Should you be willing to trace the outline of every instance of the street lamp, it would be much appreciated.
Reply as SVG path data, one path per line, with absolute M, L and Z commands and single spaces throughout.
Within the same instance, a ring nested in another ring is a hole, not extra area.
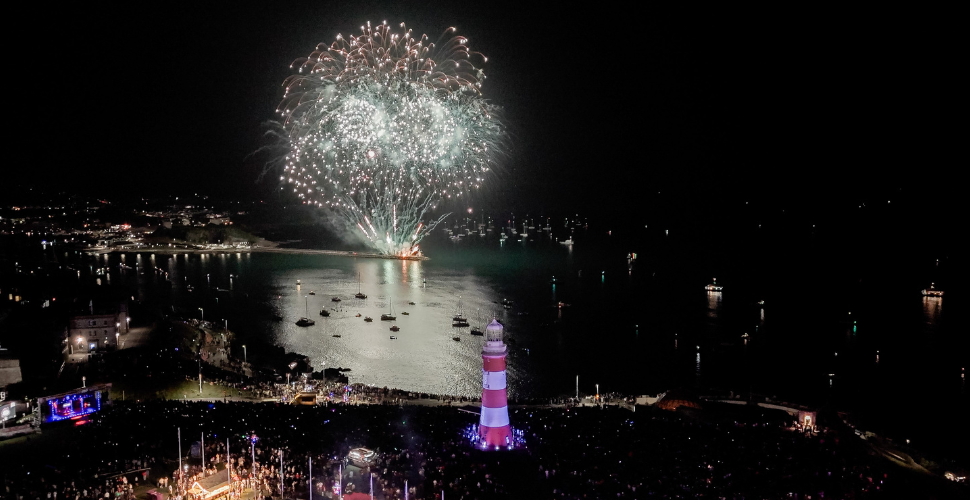
M 126 332 L 127 334 L 130 330 L 130 317 L 126 317 Z
M 256 478 L 255 477 L 255 460 L 254 445 L 257 439 L 257 437 L 254 433 L 251 438 L 252 468 L 252 477 Z M 312 480 L 310 486 L 312 490 Z
M 201 320 L 204 324 L 204 312 L 203 308 L 199 307 L 198 309 L 200 310 L 201 314 Z
M 246 345 L 242 345 L 242 346 L 244 350 L 244 362 L 248 362 L 247 359 L 247 354 Z

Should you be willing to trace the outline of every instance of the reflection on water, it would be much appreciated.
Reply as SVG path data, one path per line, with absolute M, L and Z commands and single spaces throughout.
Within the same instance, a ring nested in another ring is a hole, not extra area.
M 701 359 L 700 346 L 697 346 L 698 352 L 696 353 L 695 368 L 695 383 L 700 387 L 701 371 Z
M 924 321 L 926 325 L 932 326 L 937 324 L 940 317 L 942 307 L 942 297 L 937 297 L 923 296 L 923 305 Z
M 826 339 L 824 331 L 836 331 L 832 322 L 806 333 L 804 308 L 786 310 L 784 301 L 772 306 L 772 322 L 766 324 L 764 308 L 736 293 L 708 292 L 705 301 L 699 289 L 653 287 L 656 273 L 633 273 L 632 278 L 604 280 L 607 273 L 629 271 L 628 262 L 618 259 L 613 265 L 558 244 L 550 251 L 508 247 L 478 254 L 455 250 L 453 255 L 436 254 L 431 261 L 407 261 L 312 255 L 266 254 L 115 254 L 86 258 L 78 273 L 130 287 L 139 300 L 155 300 L 176 314 L 221 323 L 231 318 L 241 344 L 258 345 L 274 345 L 309 356 L 316 367 L 349 367 L 354 382 L 432 392 L 456 392 L 473 397 L 481 391 L 481 337 L 471 335 L 471 327 L 453 328 L 451 319 L 461 295 L 465 315 L 476 328 L 495 317 L 504 323 L 509 341 L 509 386 L 511 395 L 563 394 L 562 387 L 571 392 L 571 381 L 558 380 L 567 372 L 600 373 L 611 385 L 648 391 L 701 383 L 701 349 L 705 354 L 707 383 L 738 386 L 742 365 L 766 374 L 754 384 L 782 386 L 776 379 L 800 389 L 802 380 L 764 360 L 791 358 L 815 376 L 809 390 L 823 391 L 835 381 L 824 382 L 829 369 L 796 336 L 808 333 L 819 348 L 844 348 L 846 361 L 862 354 L 869 368 L 877 348 L 887 351 L 887 359 L 880 368 L 880 378 L 901 370 L 892 340 L 922 327 L 934 333 L 942 330 L 942 298 L 924 296 L 922 316 L 913 306 L 912 317 L 905 325 L 863 329 L 853 338 Z M 923 344 L 926 360 L 954 350 L 946 344 Z M 951 391 L 960 391 L 954 373 L 967 362 L 953 363 L 946 368 Z M 294 323 L 308 311 L 317 324 L 304 329 Z M 701 345 L 693 359 L 678 348 L 682 338 L 688 346 Z M 855 374 L 839 366 L 843 387 L 853 383 Z M 398 317 L 392 322 L 378 319 L 392 308 Z M 358 276 L 365 299 L 356 299 Z M 593 349 L 601 361 L 589 362 L 588 353 Z M 515 302 L 509 309 L 502 306 L 504 297 Z M 740 336 L 749 331 L 759 343 Z M 318 315 L 325 308 L 332 313 L 328 318 Z M 392 324 L 400 328 L 390 340 Z M 843 323 L 851 332 L 855 323 Z
M 351 367 L 354 381 L 379 386 L 400 387 L 435 392 L 458 392 L 471 396 L 480 392 L 480 338 L 471 336 L 466 328 L 453 328 L 451 318 L 461 295 L 464 309 L 485 309 L 500 298 L 495 290 L 478 277 L 445 270 L 427 273 L 424 269 L 426 262 L 373 259 L 329 259 L 313 267 L 294 268 L 275 276 L 275 285 L 280 286 L 300 280 L 310 289 L 326 289 L 327 295 L 310 297 L 311 309 L 325 307 L 331 296 L 343 298 L 328 318 L 320 317 L 314 327 L 300 328 L 293 323 L 295 295 L 290 287 L 281 287 L 284 320 L 273 325 L 273 339 L 290 351 L 306 354 L 315 362 L 334 367 Z M 515 363 L 510 363 L 510 393 L 515 391 Z M 355 299 L 358 272 L 360 276 L 360 289 L 369 299 Z M 396 316 L 395 321 L 379 321 L 379 316 L 393 310 Z M 390 338 L 392 324 L 399 327 L 394 340 Z M 463 340 L 457 343 L 451 338 L 457 334 Z M 374 318 L 373 322 L 362 321 L 367 316 Z
M 144 254 L 104 254 L 92 258 L 97 265 L 85 266 L 90 278 L 113 279 L 137 292 L 137 301 L 151 300 L 166 304 L 165 310 L 180 316 L 225 324 L 232 317 L 238 345 L 249 344 L 251 361 L 255 344 L 274 345 L 309 356 L 315 367 L 349 367 L 354 382 L 430 392 L 444 392 L 475 396 L 481 392 L 481 337 L 471 335 L 472 326 L 480 328 L 494 317 L 504 323 L 509 345 L 509 395 L 533 395 L 542 389 L 543 371 L 534 369 L 534 328 L 520 327 L 532 318 L 563 319 L 565 311 L 551 309 L 558 299 L 556 293 L 524 296 L 520 293 L 533 279 L 535 259 L 499 263 L 502 274 L 475 271 L 467 263 L 350 258 L 330 256 L 251 254 Z M 461 297 L 464 313 L 471 321 L 470 327 L 452 327 L 452 317 Z M 294 322 L 308 314 L 317 324 L 300 328 Z M 381 315 L 393 308 L 397 318 L 393 321 L 379 321 Z M 516 301 L 515 307 L 502 308 L 501 301 L 505 296 Z M 539 356 L 539 362 L 555 365 L 557 360 Z M 369 296 L 366 300 L 353 297 L 359 291 Z M 138 262 L 133 268 L 122 267 L 125 262 Z M 330 312 L 329 318 L 318 314 L 323 308 Z M 400 328 L 390 339 L 392 324 Z
M 721 292 L 709 291 L 707 294 L 707 314 L 709 318 L 716 319 L 718 316 L 718 306 L 720 305 L 722 298 Z

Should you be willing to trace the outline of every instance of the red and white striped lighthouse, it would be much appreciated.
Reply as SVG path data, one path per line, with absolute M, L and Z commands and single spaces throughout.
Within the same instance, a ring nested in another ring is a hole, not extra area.
M 483 380 L 482 403 L 480 418 L 479 434 L 484 444 L 488 446 L 507 446 L 512 444 L 512 436 L 508 411 L 506 381 L 506 358 L 507 348 L 503 341 L 503 326 L 494 319 L 486 328 L 485 341 L 482 353 L 483 363 Z

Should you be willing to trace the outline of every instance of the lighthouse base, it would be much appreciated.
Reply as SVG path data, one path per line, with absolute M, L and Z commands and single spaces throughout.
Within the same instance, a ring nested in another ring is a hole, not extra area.
M 479 434 L 482 443 L 483 443 L 488 447 L 493 447 L 497 446 L 502 447 L 513 445 L 513 438 L 510 425 L 504 425 L 506 426 L 495 427 L 479 426 Z

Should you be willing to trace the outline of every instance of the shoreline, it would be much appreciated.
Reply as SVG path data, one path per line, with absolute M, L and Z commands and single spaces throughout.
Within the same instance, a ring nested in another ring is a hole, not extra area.
M 229 346 L 237 341 L 233 331 L 213 327 L 211 323 L 179 318 L 173 321 L 186 324 L 193 344 L 199 341 L 201 360 L 212 369 L 241 377 L 242 381 L 232 382 L 210 372 L 202 379 L 200 369 L 199 394 L 195 393 L 195 379 L 191 376 L 180 382 L 181 389 L 175 391 L 175 397 L 160 397 L 166 401 L 288 405 L 309 404 L 313 406 L 336 404 L 355 406 L 446 407 L 474 414 L 481 405 L 481 397 L 442 393 L 435 393 L 397 387 L 381 387 L 351 380 L 352 375 L 338 368 L 345 381 L 328 377 L 325 370 L 320 371 L 322 378 L 312 376 L 311 391 L 305 386 L 291 385 L 289 376 L 286 384 L 272 380 L 274 371 L 268 365 L 252 364 L 234 354 Z M 878 455 L 906 468 L 935 477 L 940 475 L 923 465 L 932 455 L 925 451 L 894 443 L 891 438 L 870 432 L 850 421 L 848 414 L 835 410 L 838 417 L 827 422 L 816 433 L 823 434 L 834 432 L 848 436 L 857 435 L 860 443 Z M 508 399 L 509 409 L 547 408 L 553 409 L 592 408 L 614 408 L 637 412 L 636 406 L 654 407 L 655 401 L 642 401 L 634 395 L 608 394 L 598 401 L 590 393 L 577 400 L 567 395 Z M 748 399 L 698 395 L 698 399 L 725 408 L 736 406 L 747 408 L 753 406 L 787 412 L 794 421 L 800 411 L 810 410 L 810 406 L 789 402 L 770 400 L 756 402 Z M 313 394 L 313 403 L 302 403 L 300 397 Z M 182 354 L 187 359 L 193 359 L 190 349 L 183 349 Z M 136 399 L 133 405 L 154 399 L 149 397 Z M 117 387 L 113 387 L 111 400 L 117 401 Z M 310 360 L 307 356 L 296 352 L 287 354 Z M 184 392 L 182 399 L 176 396 L 179 392 Z M 298 375 L 313 372 L 296 371 Z M 813 413 L 823 411 L 816 408 Z
M 392 260 L 423 261 L 430 260 L 428 256 L 402 256 L 350 251 L 314 249 L 304 249 L 273 247 L 262 247 L 258 246 L 247 248 L 184 248 L 162 247 L 140 247 L 136 248 L 116 247 L 84 249 L 85 253 L 99 255 L 117 253 L 149 253 L 172 254 L 229 254 L 252 253 L 268 253 L 302 255 L 326 255 L 359 258 L 368 258 Z

